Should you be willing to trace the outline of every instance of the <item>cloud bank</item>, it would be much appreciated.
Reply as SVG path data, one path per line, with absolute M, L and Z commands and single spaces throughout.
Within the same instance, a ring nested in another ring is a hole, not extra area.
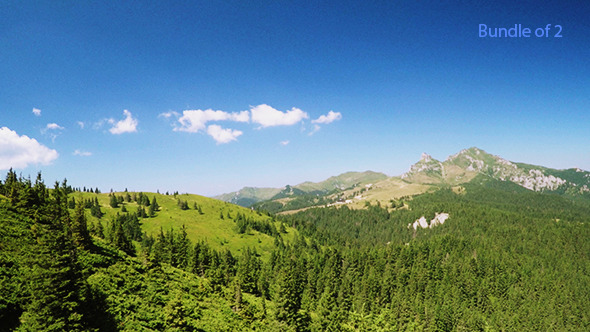
M 32 164 L 39 164 L 48 165 L 60 156 L 56 150 L 50 149 L 40 143 L 35 139 L 24 135 L 20 136 L 14 131 L 6 127 L 2 127 L 0 130 L 0 170 L 6 170 L 12 168 L 24 168 Z
M 279 126 L 291 126 L 300 123 L 305 119 L 309 119 L 309 114 L 294 106 L 291 110 L 281 111 L 276 109 L 266 104 L 261 104 L 257 106 L 250 106 L 249 110 L 237 112 L 229 112 L 211 109 L 203 110 L 199 109 L 195 110 L 184 110 L 181 114 L 174 111 L 170 111 L 159 114 L 157 117 L 167 119 L 174 119 L 173 130 L 179 132 L 197 133 L 201 132 L 210 136 L 219 144 L 223 144 L 235 141 L 244 133 L 239 130 L 228 128 L 224 128 L 217 124 L 208 124 L 212 122 L 228 121 L 233 122 L 247 123 L 251 122 L 260 126 L 256 129 Z M 329 124 L 342 118 L 341 113 L 331 111 L 326 115 L 322 115 L 318 118 L 312 121 L 315 129 L 312 133 L 320 129 L 319 124 Z M 287 145 L 289 141 L 282 141 L 281 145 Z

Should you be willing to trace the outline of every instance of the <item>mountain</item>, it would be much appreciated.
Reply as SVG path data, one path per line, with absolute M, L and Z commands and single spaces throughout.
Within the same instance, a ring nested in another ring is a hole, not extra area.
M 458 153 L 448 157 L 444 162 L 440 162 L 424 154 L 420 161 L 413 165 L 407 173 L 403 174 L 401 178 L 409 182 L 413 182 L 433 184 L 448 184 L 452 185 L 469 182 L 479 173 L 501 181 L 509 181 L 533 191 L 543 191 L 563 193 L 580 194 L 590 192 L 590 173 L 579 169 L 557 170 L 544 167 L 512 162 L 498 156 L 492 155 L 475 147 L 471 148 L 462 150 Z
M 387 177 L 383 174 L 369 171 L 361 173 L 352 172 L 333 177 L 319 183 L 306 182 L 292 187 L 288 186 L 277 192 L 270 198 L 256 197 L 257 202 L 251 206 L 276 213 L 281 212 L 296 211 L 314 206 L 347 205 L 353 208 L 364 208 L 368 202 L 386 205 L 390 204 L 403 206 L 403 198 L 424 193 L 448 186 L 452 187 L 457 191 L 463 190 L 462 185 L 471 181 L 479 181 L 484 178 L 513 183 L 525 189 L 537 192 L 547 192 L 575 197 L 590 197 L 590 172 L 575 168 L 564 170 L 560 170 L 510 161 L 475 147 L 459 151 L 442 162 L 423 152 L 419 161 L 412 165 L 408 171 L 400 176 Z M 244 197 L 235 194 L 234 197 Z
M 344 190 L 359 185 L 374 183 L 383 180 L 387 178 L 386 174 L 370 171 L 363 172 L 349 172 L 328 178 L 328 179 L 318 183 L 308 182 L 304 182 L 294 187 L 307 193 L 322 192 L 329 192 L 333 190 Z
M 34 183 L 10 171 L 0 186 L 0 331 L 356 331 L 397 330 L 590 331 L 590 315 L 587 304 L 590 293 L 590 201 L 584 188 L 590 176 L 580 169 L 555 170 L 538 166 L 503 161 L 478 149 L 467 149 L 440 163 L 425 154 L 405 179 L 396 176 L 372 183 L 336 188 L 322 196 L 288 186 L 278 193 L 283 198 L 257 203 L 292 208 L 322 201 L 326 208 L 302 208 L 296 213 L 275 216 L 197 195 L 120 192 L 107 194 L 76 190 L 64 182 L 49 190 L 39 177 Z M 376 192 L 391 198 L 393 192 L 401 197 L 390 205 L 374 204 Z M 345 206 L 368 201 L 360 210 Z M 412 177 L 436 183 L 408 182 Z
M 333 191 L 339 191 L 361 185 L 365 185 L 383 180 L 387 178 L 386 174 L 370 171 L 363 172 L 347 172 L 337 176 L 333 176 L 321 182 L 306 182 L 293 186 L 287 185 L 282 188 L 266 188 L 244 187 L 238 191 L 224 194 L 213 197 L 220 200 L 246 207 L 248 207 L 258 202 L 269 200 L 273 200 L 309 194 L 314 195 L 325 195 Z
M 253 204 L 257 202 L 270 199 L 280 192 L 281 192 L 281 188 L 266 188 L 244 187 L 238 191 L 224 194 L 213 197 L 213 198 L 227 202 L 245 207 L 251 206 Z

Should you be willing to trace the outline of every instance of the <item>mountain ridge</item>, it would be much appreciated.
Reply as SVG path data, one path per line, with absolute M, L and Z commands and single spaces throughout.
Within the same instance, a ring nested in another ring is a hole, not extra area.
M 267 196 L 255 195 L 247 198 L 245 188 L 239 191 L 214 197 L 233 203 L 244 202 L 257 207 L 262 207 L 272 212 L 295 210 L 312 206 L 327 206 L 335 204 L 348 204 L 352 207 L 361 208 L 368 202 L 388 203 L 406 196 L 420 194 L 444 186 L 456 187 L 460 191 L 460 186 L 473 180 L 480 174 L 497 180 L 512 182 L 525 189 L 538 192 L 549 192 L 574 196 L 579 195 L 590 196 L 590 172 L 577 168 L 557 169 L 511 161 L 489 153 L 477 147 L 469 147 L 447 157 L 444 161 L 440 161 L 423 152 L 419 161 L 410 166 L 409 170 L 399 176 L 389 177 L 382 173 L 370 171 L 360 172 L 349 172 L 338 175 L 317 183 L 305 182 L 295 186 L 286 186 L 282 188 L 253 188 L 257 190 L 266 189 Z M 233 200 L 226 199 L 233 196 Z M 269 204 L 261 202 L 273 202 Z
M 293 186 L 287 185 L 281 188 L 269 188 L 245 187 L 237 191 L 211 197 L 217 199 L 243 206 L 248 207 L 258 202 L 268 200 L 284 198 L 296 195 L 310 194 L 315 195 L 324 195 L 333 190 L 343 190 L 357 185 L 361 185 L 379 181 L 389 178 L 383 173 L 367 170 L 369 171 L 359 172 L 352 171 L 333 176 L 319 182 L 306 181 Z

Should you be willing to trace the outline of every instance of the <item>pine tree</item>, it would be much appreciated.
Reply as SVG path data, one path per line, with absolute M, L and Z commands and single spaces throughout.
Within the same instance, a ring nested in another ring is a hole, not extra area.
M 91 238 L 88 230 L 84 207 L 82 204 L 78 204 L 75 209 L 74 218 L 71 223 L 72 237 L 74 242 L 78 247 L 83 248 L 88 248 L 91 244 Z
M 175 261 L 178 267 L 182 269 L 187 269 L 189 264 L 189 253 L 191 245 L 190 241 L 187 234 L 185 225 L 183 223 L 181 230 L 176 239 L 175 244 L 176 249 L 175 252 L 176 256 Z
M 166 237 L 164 233 L 162 228 L 160 228 L 160 231 L 156 239 L 152 248 L 152 257 L 153 261 L 157 263 L 161 263 L 168 262 L 166 256 L 167 258 L 167 253 L 168 249 Z
M 67 207 L 67 198 L 63 189 L 56 183 L 52 198 L 44 205 L 38 207 L 40 211 L 33 226 L 32 231 L 38 245 L 31 255 L 35 261 L 27 275 L 28 288 L 31 295 L 25 311 L 21 317 L 21 325 L 19 329 L 25 331 L 65 331 L 84 330 L 85 326 L 83 313 L 81 306 L 86 289 L 86 285 L 77 262 L 77 252 L 68 225 L 71 221 Z
M 114 225 L 114 232 L 112 241 L 113 245 L 119 249 L 125 252 L 130 255 L 135 255 L 135 250 L 131 241 L 126 235 L 123 229 L 121 222 L 116 220 L 113 221 Z
M 239 279 L 240 278 L 236 278 L 234 282 L 234 303 L 233 310 L 234 312 L 238 312 L 242 310 L 242 296 L 241 287 Z
M 257 256 L 256 251 L 249 248 L 246 248 L 238 261 L 237 275 L 240 282 L 241 287 L 247 292 L 255 294 L 258 294 L 258 280 L 261 268 L 261 263 Z
M 150 206 L 148 210 L 148 216 L 151 217 L 155 217 L 155 208 L 153 204 L 151 205 Z
M 109 203 L 112 208 L 118 208 L 119 204 L 119 203 L 115 195 L 111 193 L 109 196 L 110 196 L 110 203 Z
M 156 199 L 155 195 L 152 200 L 151 205 L 153 206 L 154 210 L 154 211 L 158 211 L 160 207 L 159 206 L 156 200 Z
M 301 310 L 301 302 L 303 291 L 303 283 L 302 272 L 294 257 L 286 258 L 285 267 L 281 272 L 278 283 L 279 287 L 278 293 L 276 298 L 277 306 L 276 317 L 279 321 L 283 321 L 290 325 L 295 326 L 296 330 L 302 331 L 307 329 L 310 319 L 308 314 Z
M 68 208 L 71 209 L 75 209 L 76 207 L 76 201 L 74 197 L 70 197 L 72 198 L 68 200 Z

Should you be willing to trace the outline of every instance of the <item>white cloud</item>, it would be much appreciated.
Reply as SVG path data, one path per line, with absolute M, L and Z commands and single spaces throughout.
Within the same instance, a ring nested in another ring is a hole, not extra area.
M 124 110 L 125 119 L 119 121 L 115 123 L 115 119 L 108 119 L 108 122 L 114 126 L 109 130 L 112 134 L 118 134 L 136 132 L 137 130 L 138 120 L 133 118 L 131 112 Z
M 37 108 L 33 108 L 32 111 L 32 113 L 36 116 L 41 116 L 41 112 L 42 112 L 41 110 Z
M 279 126 L 283 125 L 287 126 L 296 124 L 303 120 L 309 118 L 308 114 L 300 109 L 293 107 L 291 110 L 284 112 L 277 110 L 266 104 L 262 104 L 251 108 L 252 121 L 259 124 L 263 127 Z
M 313 128 L 308 134 L 308 136 L 312 136 L 315 133 L 320 130 L 321 127 L 319 125 L 315 124 L 314 123 Z
M 78 156 L 90 156 L 93 154 L 90 152 L 81 150 L 77 149 L 76 149 L 73 154 L 73 155 Z
M 328 124 L 338 120 L 342 119 L 342 114 L 339 112 L 330 111 L 327 115 L 320 115 L 320 117 L 314 120 L 311 120 L 311 123 L 314 123 L 313 128 L 309 134 L 308 135 L 310 136 L 316 133 L 320 128 L 319 124 Z
M 65 128 L 58 125 L 59 124 L 53 123 L 48 123 L 45 128 L 41 129 L 41 133 L 51 138 L 52 142 L 55 142 L 55 139 L 61 134 L 61 130 L 64 130 Z
M 242 112 L 237 112 L 231 113 L 231 117 L 230 120 L 238 122 L 249 122 L 250 120 L 250 115 L 248 111 L 240 111 Z
M 314 120 L 311 121 L 311 123 L 315 123 L 326 124 L 342 119 L 342 114 L 339 112 L 330 111 L 329 113 L 328 111 L 328 115 L 322 115 L 318 118 Z
M 218 144 L 224 144 L 233 141 L 237 140 L 237 137 L 243 134 L 243 132 L 238 130 L 227 129 L 223 129 L 220 125 L 209 125 L 207 128 L 207 134 L 211 136 Z
M 249 111 L 235 112 L 231 113 L 219 110 L 215 111 L 211 109 L 206 110 L 187 110 L 183 111 L 183 115 L 177 120 L 181 125 L 173 130 L 178 131 L 197 132 L 205 129 L 207 122 L 214 121 L 227 121 L 225 120 L 240 122 L 249 122 Z
M 173 116 L 178 117 L 179 115 L 179 113 L 174 111 L 168 111 L 170 112 L 165 112 L 158 115 L 158 117 L 163 117 L 167 119 Z
M 84 129 L 85 125 L 85 123 L 81 121 L 77 121 L 78 126 L 82 129 Z
M 47 165 L 59 157 L 57 150 L 50 149 L 40 143 L 35 139 L 25 135 L 21 136 L 14 131 L 6 127 L 2 127 L 0 130 L 0 170 L 5 170 L 11 168 L 24 168 L 31 164 L 40 164 Z
M 46 125 L 46 130 L 63 130 L 64 128 L 55 123 L 50 123 Z
M 209 124 L 212 122 L 226 121 L 241 122 L 251 122 L 259 125 L 257 129 L 276 126 L 290 126 L 300 123 L 302 126 L 302 131 L 305 131 L 305 119 L 309 119 L 309 114 L 295 107 L 285 111 L 280 111 L 266 104 L 261 104 L 257 106 L 250 106 L 250 110 L 238 112 L 229 112 L 211 109 L 203 110 L 199 109 L 195 110 L 184 110 L 181 114 L 174 111 L 170 111 L 161 113 L 157 116 L 167 119 L 175 119 L 173 123 L 174 131 L 181 131 L 195 133 L 204 132 L 214 138 L 218 144 L 227 143 L 235 140 L 244 133 L 240 130 L 230 129 L 225 129 L 218 125 Z M 341 119 L 342 115 L 338 112 L 330 111 L 329 113 L 313 120 L 313 126 L 308 135 L 312 135 L 320 129 L 320 124 L 328 124 Z M 289 144 L 288 140 L 278 142 L 284 146 Z

